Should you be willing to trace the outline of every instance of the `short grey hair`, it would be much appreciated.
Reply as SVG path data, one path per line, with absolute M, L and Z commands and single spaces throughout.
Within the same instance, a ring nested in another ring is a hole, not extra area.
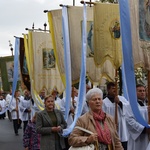
M 90 89 L 88 92 L 87 91 L 86 98 L 87 103 L 90 99 L 91 101 L 91 99 L 95 94 L 99 94 L 103 100 L 103 93 L 101 89 L 97 88 L 92 88 L 94 89 Z

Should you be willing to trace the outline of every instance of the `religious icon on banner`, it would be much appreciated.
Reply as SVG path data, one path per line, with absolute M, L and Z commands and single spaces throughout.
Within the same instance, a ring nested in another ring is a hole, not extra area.
M 147 0 L 145 4 L 145 22 L 144 26 L 146 34 L 150 39 L 150 0 Z
M 8 61 L 10 62 L 6 62 L 7 73 L 8 77 L 8 82 L 13 82 L 14 70 L 14 61 Z M 18 72 L 19 70 L 18 75 L 18 79 L 20 82 L 20 67 L 18 67 Z
M 54 50 L 52 49 L 43 49 L 43 69 L 48 69 L 55 68 L 55 61 Z
M 111 23 L 110 27 L 110 31 L 112 38 L 117 39 L 121 38 L 120 37 L 120 24 L 118 20 L 113 20 Z
M 25 55 L 23 61 L 23 66 L 22 73 L 28 75 L 29 73 L 28 72 L 27 63 Z
M 87 56 L 89 57 L 93 57 L 94 55 L 93 41 L 93 21 L 87 21 Z

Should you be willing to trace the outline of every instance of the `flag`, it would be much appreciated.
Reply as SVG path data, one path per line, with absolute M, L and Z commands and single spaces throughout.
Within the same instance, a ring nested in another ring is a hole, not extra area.
M 119 9 L 118 4 L 112 4 L 100 3 L 96 3 L 94 6 L 94 58 L 96 65 L 100 65 L 102 66 L 104 62 L 108 59 L 109 59 L 115 68 L 118 69 L 121 65 L 122 61 L 121 44 L 120 24 L 119 11 Z
M 62 79 L 63 84 L 65 85 L 66 81 L 65 77 L 64 60 L 64 52 L 63 48 L 64 46 L 63 42 L 62 25 L 62 11 L 60 8 L 59 10 L 55 10 L 48 12 L 48 19 L 51 33 L 50 35 L 52 39 L 52 42 L 54 50 L 56 60 L 60 74 L 60 75 Z
M 28 69 L 27 64 L 25 52 L 24 42 L 24 38 L 19 38 L 20 40 L 20 45 L 19 49 L 20 55 L 19 54 L 20 68 L 21 76 L 22 77 L 21 80 L 22 78 L 21 83 L 25 89 L 26 87 L 30 92 L 30 81 Z
M 32 47 L 30 50 L 32 55 L 31 66 L 33 63 L 33 76 L 32 80 L 34 81 L 34 85 L 33 86 L 35 90 L 39 93 L 43 88 L 45 88 L 47 92 L 47 94 L 53 92 L 51 91 L 55 88 L 57 89 L 59 93 L 62 93 L 64 91 L 64 87 L 61 79 L 55 59 L 54 51 L 49 33 L 37 32 L 33 32 L 31 33 L 32 41 L 30 41 L 32 45 Z
M 70 6 L 66 9 L 68 9 L 69 26 L 70 46 L 71 58 L 71 62 L 72 82 L 73 84 L 79 81 L 80 76 L 81 64 L 81 41 L 82 31 L 81 27 L 83 20 L 82 15 L 83 17 L 83 11 L 82 7 L 74 6 Z M 93 41 L 90 35 L 90 29 L 93 25 L 93 8 L 91 7 L 87 7 L 87 43 L 88 41 L 87 48 L 87 57 L 86 62 L 87 70 L 87 75 L 91 82 L 100 82 L 102 78 L 103 77 L 107 78 L 110 81 L 114 80 L 114 69 L 112 69 L 112 65 L 108 62 L 101 68 L 98 66 L 96 66 L 94 60 L 92 55 L 91 57 L 92 46 Z M 59 70 L 63 80 L 64 85 L 65 84 L 65 80 L 64 61 L 63 45 L 62 26 L 62 20 L 61 15 L 62 11 L 60 10 L 54 10 L 49 12 L 48 13 L 49 22 L 50 26 L 50 30 L 52 34 L 52 38 L 54 50 L 56 53 L 56 62 L 57 60 Z
M 148 0 L 140 0 L 138 1 L 139 3 L 139 8 L 138 6 L 139 10 L 139 14 L 138 12 L 139 16 L 139 33 L 140 39 L 141 39 L 145 41 L 150 41 L 150 1 Z M 135 1 L 131 2 L 135 4 L 138 2 L 135 3 Z M 137 6 L 136 4 L 135 6 Z

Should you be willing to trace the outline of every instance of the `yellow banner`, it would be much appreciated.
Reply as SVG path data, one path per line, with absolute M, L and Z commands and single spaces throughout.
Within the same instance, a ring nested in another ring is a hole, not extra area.
M 104 62 L 105 62 L 108 58 L 116 69 L 117 69 L 121 66 L 122 60 L 121 44 L 120 29 L 119 7 L 119 5 L 117 4 L 96 3 L 94 6 L 94 58 L 96 65 L 100 65 L 102 66 Z
M 81 59 L 82 39 L 82 31 L 83 11 L 83 7 L 71 6 L 70 6 L 66 9 L 68 9 L 68 18 L 69 28 L 70 44 L 71 58 L 71 62 L 72 82 L 73 84 L 79 81 L 80 76 L 81 64 Z M 101 68 L 95 65 L 94 58 L 91 52 L 92 51 L 93 39 L 90 35 L 90 31 L 93 26 L 93 8 L 91 7 L 87 7 L 87 75 L 91 82 L 100 82 L 102 78 L 103 77 L 107 78 L 109 81 L 114 79 L 114 69 L 112 65 L 110 62 L 106 62 Z M 50 29 L 52 37 L 53 44 L 54 50 L 56 54 L 56 62 L 57 60 L 59 70 L 64 83 L 65 85 L 65 80 L 64 59 L 64 49 L 63 45 L 62 24 L 62 10 L 54 10 L 49 12 L 48 13 L 48 17 Z

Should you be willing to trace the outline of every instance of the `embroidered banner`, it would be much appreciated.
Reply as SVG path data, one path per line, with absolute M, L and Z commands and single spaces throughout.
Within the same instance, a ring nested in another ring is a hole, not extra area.
M 105 62 L 108 58 L 117 70 L 121 65 L 122 61 L 121 45 L 120 30 L 120 26 L 119 9 L 118 4 L 112 4 L 96 3 L 94 6 L 94 58 L 96 65 L 100 65 L 102 66 L 104 62 Z
M 140 39 L 147 41 L 150 41 L 150 1 L 148 0 L 139 0 L 139 33 Z
M 71 57 L 71 62 L 72 82 L 75 83 L 79 81 L 81 65 L 81 41 L 82 31 L 81 27 L 83 20 L 82 15 L 83 17 L 83 12 L 82 7 L 78 7 L 70 6 L 68 8 L 69 28 L 70 43 Z M 107 61 L 105 65 L 101 68 L 96 66 L 94 62 L 92 50 L 93 50 L 93 34 L 92 36 L 93 30 L 92 32 L 93 24 L 93 8 L 91 7 L 87 7 L 87 62 L 86 60 L 87 66 L 87 73 L 88 77 L 92 83 L 96 82 L 100 82 L 103 76 L 109 80 L 114 80 L 114 71 L 113 67 L 111 63 Z M 49 11 L 48 14 L 49 20 L 51 33 L 52 33 L 53 40 L 53 44 L 55 48 L 56 54 L 56 60 L 58 63 L 60 73 L 62 77 L 64 83 L 65 83 L 64 62 L 63 43 L 62 38 L 63 40 L 62 33 L 62 24 L 61 19 L 62 21 L 61 15 L 62 11 L 60 10 Z
M 61 93 L 64 91 L 64 87 L 62 82 L 60 76 L 56 62 L 53 48 L 51 39 L 49 33 L 37 32 L 32 32 L 32 44 L 33 48 L 31 49 L 33 56 L 32 65 L 33 63 L 33 79 L 31 80 L 34 80 L 34 89 L 39 93 L 44 87 L 47 91 L 47 94 L 52 92 L 51 91 L 55 88 L 57 88 L 58 92 Z

